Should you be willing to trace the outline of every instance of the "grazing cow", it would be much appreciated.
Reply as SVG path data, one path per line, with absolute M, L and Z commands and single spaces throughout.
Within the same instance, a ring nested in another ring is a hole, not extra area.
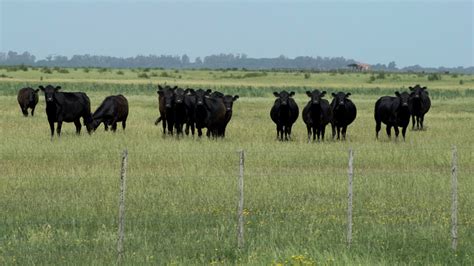
M 272 108 L 271 109 L 270 114 L 271 118 L 276 125 L 277 133 L 277 139 L 283 140 L 283 138 L 286 140 L 291 139 L 291 130 L 292 126 L 297 119 L 299 114 L 299 109 L 296 103 L 292 97 L 296 93 L 283 91 L 279 93 L 277 92 L 272 93 L 277 97 Z
M 332 118 L 332 112 L 329 103 L 326 99 L 321 99 L 326 95 L 326 91 L 313 90 L 315 91 L 306 91 L 307 96 L 311 98 L 310 100 L 304 108 L 302 114 L 303 120 L 307 127 L 308 139 L 308 143 L 311 139 L 311 134 L 313 137 L 313 141 L 316 140 L 316 135 L 318 140 L 324 140 L 325 130 L 327 124 L 331 122 Z
M 81 127 L 80 118 L 82 117 L 85 124 L 89 135 L 93 129 L 92 126 L 92 118 L 90 106 L 90 101 L 87 95 L 81 92 L 70 93 L 66 92 L 57 92 L 61 89 L 60 85 L 56 87 L 49 85 L 45 87 L 41 86 L 38 87 L 45 93 L 46 106 L 46 110 L 51 132 L 51 139 L 54 135 L 54 123 L 57 122 L 57 135 L 60 136 L 62 124 L 64 122 L 74 122 L 76 129 L 76 133 L 80 135 Z
M 337 92 L 339 93 L 332 93 L 333 99 L 331 103 L 331 109 L 333 116 L 331 123 L 332 129 L 332 138 L 334 139 L 337 130 L 337 139 L 340 140 L 340 133 L 342 133 L 342 139 L 345 140 L 347 127 L 350 124 L 355 120 L 357 113 L 356 107 L 352 101 L 348 98 L 352 93 Z
M 219 92 L 213 92 L 211 96 L 216 97 L 222 98 L 224 104 L 226 109 L 226 111 L 224 119 L 219 127 L 220 127 L 218 131 L 218 135 L 222 137 L 225 137 L 225 132 L 227 124 L 229 123 L 232 117 L 233 107 L 233 102 L 234 102 L 240 97 L 237 95 L 234 96 L 230 95 L 225 95 Z
M 169 86 L 162 87 L 161 85 L 158 85 L 158 89 L 157 93 L 159 96 L 159 106 L 160 116 L 155 122 L 155 126 L 161 121 L 163 121 L 163 134 L 167 133 L 166 132 L 166 128 L 168 127 L 168 132 L 171 136 L 173 134 L 174 118 L 173 112 L 174 100 L 174 91 L 177 87 L 172 88 Z
M 110 96 L 106 97 L 102 103 L 92 115 L 93 121 L 92 126 L 95 131 L 101 123 L 104 123 L 105 130 L 108 131 L 108 126 L 112 125 L 112 131 L 115 132 L 117 128 L 117 122 L 122 122 L 123 131 L 126 127 L 126 121 L 128 116 L 129 108 L 127 99 L 122 95 L 118 95 L 114 96 Z
M 30 108 L 31 110 L 31 116 L 34 116 L 34 111 L 39 99 L 38 93 L 39 89 L 35 90 L 29 87 L 25 88 L 23 88 L 19 90 L 17 98 L 19 104 L 22 112 L 25 117 L 29 116 L 28 115 L 28 110 L 26 109 Z
M 173 105 L 174 125 L 175 129 L 178 136 L 183 134 L 183 126 L 187 120 L 186 113 L 185 96 L 187 92 L 181 88 L 176 88 L 174 91 L 174 107 Z
M 184 102 L 186 110 L 186 127 L 185 131 L 186 135 L 189 135 L 189 130 L 191 127 L 191 132 L 193 137 L 194 137 L 195 131 L 195 117 L 196 99 L 195 90 L 189 88 L 185 90 Z
M 394 94 L 398 97 L 384 96 L 378 99 L 375 105 L 374 116 L 376 123 L 376 137 L 378 140 L 378 134 L 381 128 L 381 123 L 386 124 L 386 131 L 389 138 L 391 137 L 391 127 L 394 127 L 396 137 L 398 137 L 399 133 L 398 127 L 402 127 L 402 136 L 405 141 L 405 137 L 406 129 L 409 124 L 410 116 L 409 104 L 409 100 L 410 96 L 408 92 L 404 92 L 400 93 L 398 91 Z
M 415 127 L 415 119 L 417 128 L 423 130 L 423 123 L 425 114 L 429 111 L 431 104 L 427 89 L 426 87 L 422 87 L 418 84 L 414 87 L 409 87 L 410 91 L 411 91 L 409 104 L 410 110 L 412 117 L 412 129 L 416 128 Z

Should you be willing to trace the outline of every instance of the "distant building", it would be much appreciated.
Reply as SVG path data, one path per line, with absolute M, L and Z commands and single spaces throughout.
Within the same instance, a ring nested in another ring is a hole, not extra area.
M 369 64 L 359 63 L 354 63 L 352 64 L 346 65 L 356 71 L 368 71 L 370 69 L 370 65 Z

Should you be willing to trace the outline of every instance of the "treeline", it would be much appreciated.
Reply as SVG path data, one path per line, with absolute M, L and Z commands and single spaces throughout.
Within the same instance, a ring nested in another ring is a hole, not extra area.
M 302 69 L 326 71 L 328 70 L 347 69 L 349 64 L 357 63 L 355 60 L 342 57 L 317 57 L 301 56 L 293 58 L 289 58 L 282 55 L 275 58 L 250 58 L 243 54 L 223 54 L 206 56 L 203 58 L 198 57 L 193 61 L 186 55 L 179 56 L 163 55 L 151 55 L 145 56 L 141 55 L 126 58 L 109 56 L 89 55 L 75 55 L 69 58 L 61 55 L 49 56 L 44 59 L 37 60 L 36 57 L 28 52 L 18 53 L 10 50 L 8 53 L 0 53 L 0 65 L 22 65 L 48 67 L 90 67 L 113 68 L 142 68 L 203 69 L 225 69 L 234 68 L 256 70 L 289 69 Z M 462 67 L 450 68 L 441 67 L 437 68 L 428 68 L 417 65 L 403 68 L 397 68 L 395 62 L 390 62 L 388 65 L 382 64 L 371 65 L 371 70 L 393 72 L 446 72 L 470 74 L 474 73 L 474 67 L 470 67 L 466 68 Z

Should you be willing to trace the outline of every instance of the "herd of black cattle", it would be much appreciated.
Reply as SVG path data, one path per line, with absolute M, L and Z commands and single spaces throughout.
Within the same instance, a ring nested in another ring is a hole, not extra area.
M 160 117 L 155 121 L 155 125 L 162 123 L 163 133 L 173 135 L 174 130 L 178 136 L 184 134 L 194 136 L 196 128 L 199 137 L 202 137 L 202 129 L 207 128 L 206 136 L 215 138 L 224 137 L 227 125 L 231 119 L 233 103 L 239 96 L 225 95 L 217 91 L 198 89 L 198 90 L 158 85 L 158 98 Z M 60 86 L 47 85 L 38 89 L 22 88 L 18 93 L 18 101 L 23 115 L 28 116 L 28 107 L 33 117 L 38 98 L 39 89 L 44 92 L 46 105 L 46 112 L 51 132 L 51 137 L 54 137 L 54 123 L 57 123 L 56 133 L 60 137 L 62 122 L 74 122 L 77 135 L 81 130 L 80 118 L 82 118 L 88 132 L 95 131 L 102 122 L 106 131 L 110 125 L 113 132 L 117 131 L 117 122 L 121 122 L 124 130 L 129 111 L 128 100 L 122 95 L 107 96 L 94 113 L 91 113 L 90 100 L 84 92 L 59 92 Z M 331 103 L 322 97 L 326 95 L 325 91 L 314 90 L 305 92 L 310 100 L 303 109 L 302 118 L 307 127 L 308 140 L 324 140 L 325 128 L 330 122 L 332 129 L 332 137 L 345 139 L 347 128 L 355 119 L 357 114 L 356 106 L 348 97 L 352 94 L 342 92 L 332 93 L 333 99 Z M 426 87 L 417 86 L 409 87 L 410 92 L 395 92 L 396 97 L 384 96 L 378 99 L 375 104 L 374 116 L 376 123 L 376 138 L 380 130 L 382 121 L 386 126 L 386 133 L 390 138 L 392 126 L 397 138 L 401 126 L 403 139 L 411 116 L 413 128 L 423 129 L 424 116 L 430 108 L 431 102 Z M 291 129 L 299 115 L 299 108 L 292 96 L 296 93 L 283 91 L 274 93 L 276 99 L 270 111 L 271 118 L 276 125 L 278 139 L 287 140 L 291 138 Z

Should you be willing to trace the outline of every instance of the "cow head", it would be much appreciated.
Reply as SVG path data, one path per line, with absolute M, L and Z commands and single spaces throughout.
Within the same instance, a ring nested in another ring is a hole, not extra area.
M 47 103 L 49 102 L 53 102 L 54 100 L 54 96 L 57 91 L 61 89 L 60 85 L 55 87 L 51 85 L 47 85 L 46 87 L 40 86 L 39 87 L 40 90 L 44 92 L 46 101 Z
M 176 105 L 177 104 L 183 104 L 184 102 L 184 98 L 186 94 L 186 91 L 181 88 L 178 88 L 174 90 L 174 96 Z
M 400 104 L 402 108 L 408 108 L 409 98 L 410 100 L 410 94 L 408 92 L 404 92 L 400 93 L 397 91 L 396 90 L 395 94 L 399 99 L 400 100 Z
M 210 97 L 210 95 L 212 91 L 209 89 L 205 91 L 201 89 L 199 89 L 195 91 L 196 101 L 196 106 L 202 106 L 204 105 L 204 101 L 206 97 Z
M 276 98 L 277 96 L 277 101 L 279 102 L 281 106 L 287 106 L 289 103 L 290 98 L 296 94 L 293 92 L 289 92 L 283 91 L 279 93 L 277 92 L 275 92 L 273 93 Z
M 422 87 L 418 84 L 413 87 L 409 87 L 410 91 L 411 91 L 410 96 L 410 97 L 415 99 L 419 99 L 423 93 L 429 94 L 427 93 L 429 92 L 425 90 L 427 89 L 426 87 Z
M 322 98 L 326 95 L 326 91 L 319 92 L 321 91 L 317 90 L 313 90 L 312 92 L 310 91 L 306 91 L 307 96 L 311 98 L 311 105 L 315 105 L 313 106 L 319 105 Z
M 39 89 L 33 90 L 32 88 L 28 88 L 31 89 L 29 94 L 28 95 L 28 99 L 29 103 L 33 104 L 36 100 L 37 98 L 38 100 L 38 95 Z
M 335 101 L 335 107 L 341 107 L 345 106 L 346 102 L 348 98 L 351 94 L 351 93 L 338 92 L 336 95 L 336 93 L 332 93 L 332 95 Z
M 224 106 L 225 104 L 226 111 L 232 111 L 233 103 L 235 101 L 240 97 L 237 95 L 234 96 L 230 95 L 225 95 L 223 98 Z
M 172 108 L 172 107 L 174 103 L 174 91 L 177 87 L 172 88 L 169 86 L 162 87 L 161 85 L 158 85 L 158 92 L 157 90 L 158 95 L 164 99 L 165 108 Z

